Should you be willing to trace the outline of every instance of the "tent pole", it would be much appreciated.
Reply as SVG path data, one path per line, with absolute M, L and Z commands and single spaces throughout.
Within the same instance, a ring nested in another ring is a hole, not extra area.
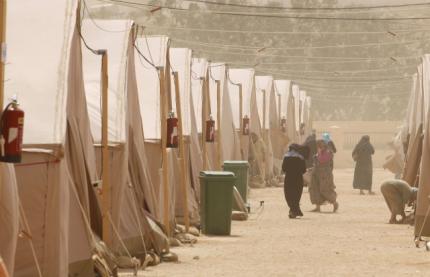
M 1 81 L 0 88 L 0 109 L 3 109 L 4 103 L 4 82 L 5 74 L 6 52 L 6 28 L 7 20 L 6 22 L 7 8 L 7 0 L 1 0 L 0 3 L 0 10 L 2 17 L 0 23 L 1 24 L 0 31 L 0 48 L 1 46 L 0 53 L 1 57 L 0 58 L 0 83 Z
M 222 147 L 222 140 L 221 121 L 221 84 L 220 80 L 216 80 L 217 92 L 217 122 L 218 136 L 217 140 L 218 142 L 217 147 L 218 169 L 221 170 L 222 162 L 222 153 L 221 155 Z
M 267 143 L 266 138 L 266 128 L 265 130 L 266 124 L 266 90 L 262 90 L 263 96 L 263 127 L 262 129 L 264 142 L 265 140 Z
M 167 141 L 167 132 L 166 128 L 167 124 L 167 103 L 165 87 L 165 76 L 164 67 L 158 68 L 159 72 L 160 80 L 160 108 L 161 130 L 161 138 L 162 160 L 162 176 L 163 198 L 163 214 L 164 224 L 166 231 L 167 236 L 170 237 L 170 226 L 169 211 L 170 201 L 169 197 L 168 166 Z
M 102 102 L 102 158 L 103 162 L 102 183 L 103 218 L 103 240 L 107 245 L 111 245 L 111 228 L 109 220 L 109 214 L 111 206 L 111 199 L 110 174 L 109 148 L 108 141 L 108 55 L 106 50 L 99 50 L 102 55 Z
M 207 100 L 208 94 L 207 96 L 208 90 L 207 91 L 209 79 L 208 81 L 208 76 L 206 73 L 206 78 L 203 79 L 202 96 L 202 145 L 203 165 L 203 170 L 208 170 L 207 157 L 206 134 L 206 130 L 207 112 Z
M 181 104 L 181 98 L 179 88 L 179 83 L 178 72 L 173 72 L 175 88 L 176 111 L 178 118 L 178 125 L 179 147 L 180 165 L 181 167 L 180 174 L 182 191 L 183 205 L 184 221 L 186 232 L 189 232 L 190 223 L 188 207 L 187 182 L 188 171 L 187 169 L 185 157 L 185 147 L 183 131 L 182 109 Z
M 281 119 L 281 115 L 282 115 L 281 111 L 282 105 L 281 103 L 282 99 L 280 94 L 278 94 L 278 121 L 282 120 Z
M 7 0 L 0 0 L 0 13 L 2 17 L 0 21 L 1 26 L 0 27 L 0 114 L 3 109 L 4 103 L 4 84 L 5 74 L 6 52 L 6 28 L 7 20 L 6 22 L 7 10 Z M 0 192 L 3 185 L 2 174 L 1 168 L 0 170 Z
M 243 97 L 242 88 L 242 84 L 240 84 L 238 85 L 239 89 L 239 115 L 240 131 L 242 134 L 243 126 Z

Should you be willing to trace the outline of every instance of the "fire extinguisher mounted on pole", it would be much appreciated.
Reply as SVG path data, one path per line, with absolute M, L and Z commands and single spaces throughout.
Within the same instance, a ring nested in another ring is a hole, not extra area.
M 178 120 L 175 116 L 174 112 L 172 110 L 169 114 L 167 121 L 167 136 L 166 147 L 169 148 L 177 148 L 178 146 Z
M 242 124 L 243 122 L 242 127 L 243 125 L 242 129 L 243 127 L 242 133 L 244 136 L 248 136 L 249 135 L 249 131 L 250 127 L 249 125 L 250 121 L 248 116 L 246 114 L 242 120 Z
M 281 131 L 285 133 L 287 132 L 287 121 L 285 117 L 282 117 L 281 122 Z
M 206 142 L 214 142 L 215 140 L 215 122 L 212 117 L 212 115 L 210 115 L 210 119 L 206 121 Z
M 19 105 L 16 99 L 13 99 L 6 107 L 2 113 L 0 120 L 0 161 L 10 163 L 20 163 L 21 161 L 22 148 L 23 138 L 24 116 L 24 111 L 19 109 Z

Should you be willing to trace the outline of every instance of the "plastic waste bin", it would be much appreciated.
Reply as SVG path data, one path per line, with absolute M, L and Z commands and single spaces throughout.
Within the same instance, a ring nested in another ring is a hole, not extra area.
M 233 196 L 233 188 L 236 178 L 233 172 L 221 171 L 202 171 L 200 174 L 200 196 L 201 230 L 203 234 L 216 235 L 230 235 L 231 231 L 231 220 Z
M 234 173 L 236 177 L 236 180 L 235 185 L 241 196 L 244 201 L 245 205 L 247 203 L 248 193 L 248 175 L 249 163 L 246 161 L 224 161 L 223 170 Z

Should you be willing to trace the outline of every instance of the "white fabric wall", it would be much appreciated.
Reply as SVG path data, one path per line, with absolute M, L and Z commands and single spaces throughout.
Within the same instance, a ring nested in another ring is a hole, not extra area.
M 33 1 L 29 0 L 22 0 L 18 1 L 10 1 L 7 6 L 7 32 L 8 54 L 5 81 L 5 101 L 16 94 L 23 110 L 26 114 L 25 122 L 26 128 L 24 134 L 24 144 L 47 143 L 62 143 L 64 139 L 66 123 L 66 108 L 65 104 L 66 94 L 67 63 L 69 56 L 69 47 L 73 28 L 75 24 L 75 13 L 70 11 L 75 9 L 76 3 L 71 1 L 61 0 L 54 1 L 50 0 Z
M 126 81 L 125 77 L 126 71 L 126 50 L 131 26 L 133 22 L 126 20 L 82 20 L 82 33 L 88 45 L 94 49 L 106 49 L 108 57 L 108 128 L 110 142 L 125 142 L 126 136 L 125 124 L 126 114 Z M 101 130 L 102 101 L 101 96 L 101 56 L 93 53 L 82 45 L 84 81 L 92 134 L 96 143 L 101 142 L 102 135 Z
M 294 99 L 295 119 L 296 130 L 298 133 L 300 126 L 300 90 L 298 85 L 293 85 L 292 90 L 292 94 Z
M 239 118 L 239 102 L 240 104 L 239 88 L 237 85 L 231 84 L 233 83 L 242 85 L 242 108 L 243 116 L 247 116 L 250 117 L 251 101 L 251 95 L 253 87 L 254 77 L 255 72 L 254 69 L 229 69 L 229 77 L 232 83 L 228 82 L 228 88 L 232 105 L 233 118 L 236 128 L 240 128 L 240 121 L 243 120 Z
M 191 131 L 191 124 L 190 120 L 191 114 L 190 104 L 189 100 L 191 96 L 191 61 L 192 51 L 187 48 L 170 48 L 170 60 L 172 71 L 178 72 L 180 98 L 181 104 L 183 134 L 189 136 Z M 172 89 L 172 108 L 176 115 L 177 113 L 176 108 L 176 104 L 175 85 L 173 76 L 171 77 Z
M 281 95 L 280 102 L 281 100 L 281 109 L 280 113 L 281 117 L 287 117 L 288 109 L 288 99 L 290 92 L 289 90 L 291 81 L 287 80 L 275 80 L 274 83 L 275 88 L 277 93 Z
M 256 76 L 255 79 L 256 89 L 256 93 L 257 105 L 259 114 L 260 122 L 263 127 L 263 129 L 269 129 L 269 120 L 270 98 L 270 94 L 272 89 L 273 83 L 273 77 L 271 76 Z M 264 115 L 263 114 L 264 108 L 263 110 L 264 101 L 263 90 L 265 93 L 265 103 L 266 107 Z M 263 126 L 263 116 L 264 116 L 265 120 L 265 126 Z
M 193 58 L 192 61 L 191 83 L 192 93 L 192 99 L 194 106 L 195 116 L 197 127 L 198 133 L 202 133 L 202 88 L 203 82 L 202 78 L 205 78 L 208 65 L 208 63 L 206 59 Z
M 136 73 L 139 92 L 140 106 L 141 114 L 142 116 L 145 139 L 161 139 L 160 100 L 160 87 L 158 71 L 142 57 L 136 53 Z M 154 65 L 164 69 L 166 65 L 166 58 L 168 42 L 168 38 L 164 36 L 153 36 L 145 38 L 137 38 L 136 43 L 137 47 L 144 56 Z

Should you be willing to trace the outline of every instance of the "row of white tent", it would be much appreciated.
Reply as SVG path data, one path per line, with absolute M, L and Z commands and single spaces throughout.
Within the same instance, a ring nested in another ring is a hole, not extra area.
M 75 0 L 10 1 L 7 20 L 8 64 L 6 68 L 5 99 L 16 94 L 25 114 L 23 162 L 14 166 L 1 164 L 0 205 L 0 253 L 13 276 L 73 276 L 93 276 L 94 264 L 93 254 L 105 259 L 99 240 L 108 229 L 110 241 L 105 242 L 116 256 L 143 256 L 151 250 L 160 257 L 169 252 L 169 237 L 177 223 L 199 225 L 199 173 L 203 170 L 220 170 L 224 160 L 248 160 L 252 142 L 243 132 L 243 118 L 250 118 L 249 131 L 262 138 L 267 149 L 263 164 L 267 177 L 275 178 L 288 141 L 300 142 L 310 131 L 312 119 L 310 97 L 295 84 L 286 80 L 275 80 L 270 76 L 257 76 L 252 68 L 233 69 L 222 63 L 212 63 L 202 58 L 194 58 L 189 48 L 169 48 L 169 38 L 164 36 L 141 37 L 139 26 L 128 20 L 102 20 L 82 19 Z M 102 70 L 107 66 L 108 81 L 108 137 L 109 164 L 104 164 L 102 150 L 103 135 L 102 130 L 102 85 L 105 77 Z M 166 121 L 169 110 L 180 116 L 179 126 L 185 140 L 178 148 L 166 148 Z M 110 204 L 107 211 L 103 210 L 103 197 L 96 188 L 104 174 L 109 174 L 110 192 Z M 212 117 L 215 121 L 215 142 L 205 142 L 206 122 Z M 286 118 L 286 129 L 282 129 L 282 120 Z
M 424 55 L 420 64 L 418 65 L 416 74 L 413 75 L 413 79 L 411 93 L 404 125 L 397 139 L 397 148 L 404 150 L 398 152 L 403 155 L 404 165 L 402 179 L 412 186 L 419 188 L 418 193 L 416 210 L 415 215 L 415 231 L 414 233 L 416 238 L 426 237 L 430 237 L 429 201 L 430 189 L 430 172 L 428 169 L 430 166 L 430 124 L 429 118 L 430 88 L 430 55 Z

